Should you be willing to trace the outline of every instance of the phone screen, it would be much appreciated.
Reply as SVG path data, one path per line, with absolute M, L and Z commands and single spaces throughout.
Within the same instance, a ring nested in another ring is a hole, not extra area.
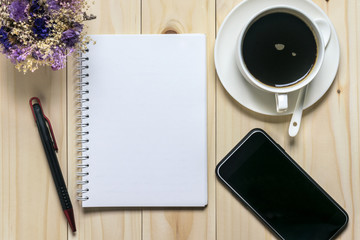
M 348 218 L 346 212 L 293 161 L 266 133 L 259 129 L 255 129 L 250 132 L 219 164 L 217 168 L 217 176 L 247 205 L 282 239 L 330 239 L 334 236 L 346 225 Z

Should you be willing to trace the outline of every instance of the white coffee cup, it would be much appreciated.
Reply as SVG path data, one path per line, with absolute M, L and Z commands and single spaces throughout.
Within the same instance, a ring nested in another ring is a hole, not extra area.
M 285 112 L 288 108 L 288 93 L 299 90 L 309 84 L 317 74 L 320 69 L 323 62 L 326 47 L 331 37 L 331 27 L 325 19 L 318 18 L 314 19 L 298 9 L 284 5 L 278 5 L 263 10 L 259 12 L 253 17 L 251 18 L 242 30 L 239 35 L 237 43 L 235 56 L 237 65 L 244 78 L 252 85 L 264 91 L 274 93 L 276 102 L 276 108 L 278 112 Z M 248 69 L 243 58 L 243 49 L 242 51 L 243 42 L 248 30 L 252 25 L 255 22 L 262 17 L 272 13 L 280 13 L 278 12 L 291 14 L 302 20 L 309 28 L 312 32 L 317 46 L 317 57 L 309 73 L 301 80 L 293 85 L 278 87 L 267 85 L 254 77 Z

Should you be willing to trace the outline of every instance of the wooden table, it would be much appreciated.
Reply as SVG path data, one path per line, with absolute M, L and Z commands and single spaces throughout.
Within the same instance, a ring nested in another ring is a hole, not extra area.
M 71 58 L 66 70 L 54 72 L 47 67 L 23 76 L 4 57 L 0 56 L 0 139 L 0 234 L 1 240 L 80 239 L 84 240 L 141 239 L 148 240 L 195 239 L 224 240 L 237 239 L 248 240 L 275 239 L 216 179 L 214 171 L 216 163 L 252 128 L 259 127 L 264 129 L 341 205 L 345 208 L 350 217 L 349 225 L 339 239 L 360 239 L 360 166 L 359 161 L 360 133 L 360 46 L 360 2 L 356 0 L 314 0 L 326 12 L 335 26 L 340 42 L 341 52 L 340 67 L 336 78 L 328 92 L 316 105 L 305 112 L 300 132 L 294 140 L 286 134 L 290 117 L 270 117 L 257 114 L 246 109 L 239 104 L 225 91 L 217 77 L 214 65 L 213 52 L 216 34 L 226 15 L 240 0 L 98 0 L 89 11 L 97 16 L 96 20 L 89 22 L 89 33 L 105 34 L 156 33 L 207 33 L 208 95 L 208 206 L 203 209 L 180 208 L 160 209 L 143 208 L 127 209 L 122 208 L 82 209 L 75 199 L 76 192 L 75 162 L 76 148 L 74 131 L 74 73 Z M 52 121 L 59 148 L 59 160 L 65 176 L 73 202 L 78 231 L 75 235 L 70 231 L 61 209 L 29 106 L 28 101 L 33 95 L 42 98 L 45 112 Z

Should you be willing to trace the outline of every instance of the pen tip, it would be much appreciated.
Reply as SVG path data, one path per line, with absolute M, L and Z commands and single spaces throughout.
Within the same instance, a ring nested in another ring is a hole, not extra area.
M 65 215 L 67 219 L 71 229 L 72 229 L 73 232 L 76 232 L 76 228 L 74 216 L 73 209 L 71 208 L 69 209 L 64 210 Z

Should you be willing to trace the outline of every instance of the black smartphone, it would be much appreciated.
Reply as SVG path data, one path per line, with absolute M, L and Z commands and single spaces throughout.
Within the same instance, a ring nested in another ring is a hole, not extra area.
M 332 239 L 345 228 L 348 221 L 348 215 L 283 149 L 267 134 L 260 129 L 253 129 L 234 147 L 216 167 L 216 174 L 221 181 L 280 239 L 293 240 L 325 240 Z

